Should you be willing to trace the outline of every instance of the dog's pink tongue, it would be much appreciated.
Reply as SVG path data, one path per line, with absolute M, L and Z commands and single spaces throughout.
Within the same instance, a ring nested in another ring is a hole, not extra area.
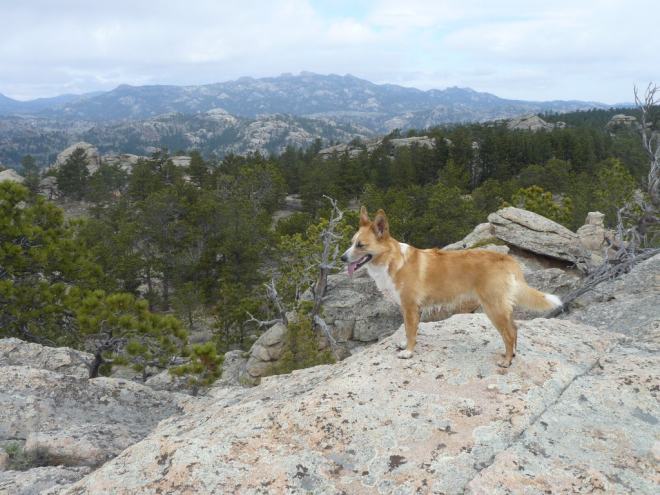
M 347 269 L 349 276 L 353 277 L 353 273 L 354 273 L 358 263 L 356 262 L 351 262 L 350 264 L 349 262 Z

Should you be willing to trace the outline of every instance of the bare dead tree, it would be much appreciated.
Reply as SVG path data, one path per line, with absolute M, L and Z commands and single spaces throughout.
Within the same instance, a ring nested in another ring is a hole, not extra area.
M 258 319 L 248 311 L 247 314 L 250 318 L 246 322 L 255 322 L 259 328 L 266 326 L 271 326 L 277 323 L 281 323 L 287 326 L 289 322 L 286 313 L 286 309 L 276 288 L 275 280 L 271 278 L 271 281 L 264 284 L 266 291 L 267 298 L 271 301 L 277 312 L 277 317 L 269 320 L 262 320 Z
M 562 298 L 562 306 L 547 313 L 546 317 L 555 317 L 563 313 L 570 312 L 571 307 L 571 303 L 584 294 L 593 290 L 602 283 L 616 278 L 630 271 L 635 265 L 660 253 L 660 249 L 644 249 L 640 251 L 635 251 L 625 244 L 620 244 L 615 253 L 607 258 L 605 262 L 589 273 L 581 283 L 579 287 L 572 291 Z
M 651 81 L 641 97 L 636 86 L 634 88 L 634 93 L 635 103 L 641 114 L 640 131 L 642 139 L 642 145 L 650 161 L 650 167 L 648 175 L 648 193 L 652 203 L 656 208 L 660 208 L 660 139 L 654 116 L 659 111 L 660 101 L 660 87 Z
M 328 275 L 336 268 L 339 255 L 339 248 L 338 241 L 342 238 L 336 231 L 342 220 L 344 213 L 338 206 L 337 200 L 325 195 L 323 197 L 329 201 L 332 209 L 330 215 L 327 227 L 321 231 L 320 237 L 323 248 L 318 262 L 319 272 L 316 282 L 312 288 L 313 298 L 313 307 L 310 315 L 315 328 L 324 334 L 336 358 L 338 357 L 336 340 L 334 339 L 328 326 L 320 314 L 323 298 L 326 295 Z
M 314 303 L 311 315 L 313 319 L 317 314 L 318 316 L 321 307 L 322 299 L 325 295 L 327 287 L 327 279 L 332 270 L 336 267 L 336 263 L 339 256 L 338 249 L 339 251 L 338 241 L 342 238 L 336 232 L 338 226 L 343 218 L 343 211 L 339 208 L 336 200 L 328 196 L 322 196 L 330 202 L 332 209 L 328 225 L 321 233 L 320 237 L 323 247 L 320 258 L 318 261 L 319 273 L 316 283 L 313 288 Z
M 616 278 L 630 271 L 635 265 L 660 253 L 660 249 L 655 247 L 657 233 L 652 230 L 659 222 L 657 214 L 660 203 L 660 139 L 656 121 L 660 107 L 660 87 L 651 82 L 641 96 L 638 87 L 634 87 L 635 102 L 641 114 L 640 130 L 643 147 L 650 161 L 647 190 L 650 201 L 646 201 L 643 197 L 639 197 L 617 208 L 617 224 L 614 237 L 605 249 L 605 260 L 601 265 L 589 271 L 579 287 L 562 298 L 563 306 L 550 312 L 547 316 L 552 317 L 570 311 L 572 302 L 584 294 L 593 290 L 602 283 Z
M 328 225 L 321 231 L 320 238 L 322 245 L 321 253 L 308 268 L 312 270 L 318 266 L 318 274 L 311 287 L 312 297 L 312 309 L 310 315 L 313 327 L 324 335 L 329 343 L 334 354 L 338 357 L 336 341 L 333 337 L 327 324 L 320 315 L 323 299 L 326 293 L 328 276 L 336 268 L 339 257 L 339 243 L 341 236 L 336 232 L 344 216 L 343 211 L 339 208 L 337 200 L 325 195 L 323 197 L 329 201 L 331 206 L 331 211 Z M 248 312 L 248 322 L 253 322 L 260 328 L 282 322 L 285 326 L 289 323 L 286 314 L 286 308 L 276 288 L 275 280 L 271 279 L 269 283 L 265 284 L 267 297 L 276 309 L 277 317 L 269 320 L 260 320 Z M 303 288 L 296 288 L 296 300 L 299 300 L 298 294 Z

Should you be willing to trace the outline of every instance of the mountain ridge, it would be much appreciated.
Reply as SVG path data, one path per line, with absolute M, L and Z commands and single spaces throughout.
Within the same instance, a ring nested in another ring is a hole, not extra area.
M 137 86 L 122 84 L 109 91 L 76 95 L 65 95 L 22 102 L 0 94 L 0 115 L 29 115 L 68 120 L 84 120 L 100 122 L 143 119 L 173 112 L 192 114 L 221 108 L 235 116 L 253 118 L 263 114 L 289 114 L 302 117 L 330 115 L 346 112 L 359 112 L 362 121 L 375 130 L 382 131 L 382 121 L 404 114 L 437 110 L 436 114 L 451 116 L 452 121 L 465 121 L 509 117 L 523 113 L 548 111 L 561 112 L 592 108 L 610 108 L 606 104 L 590 101 L 568 100 L 530 101 L 501 98 L 491 93 L 476 91 L 470 88 L 453 87 L 425 90 L 393 84 L 378 84 L 351 75 L 321 74 L 302 72 L 298 75 L 286 74 L 262 78 L 242 77 L 234 80 L 198 85 L 143 85 Z

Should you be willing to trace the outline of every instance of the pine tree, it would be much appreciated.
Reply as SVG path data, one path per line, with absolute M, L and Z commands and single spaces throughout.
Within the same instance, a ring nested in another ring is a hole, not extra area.
M 84 149 L 80 148 L 76 148 L 63 164 L 59 168 L 56 173 L 58 189 L 63 196 L 80 201 L 86 195 L 89 178 L 89 172 L 87 167 L 88 161 L 87 155 Z
M 560 200 L 555 200 L 552 193 L 545 190 L 539 186 L 531 186 L 531 187 L 519 189 L 512 197 L 512 201 L 515 206 L 537 213 L 563 225 L 570 227 L 572 218 L 573 205 L 570 197 L 565 197 Z
M 22 172 L 25 179 L 24 184 L 29 190 L 33 194 L 39 193 L 39 168 L 37 164 L 35 159 L 30 155 L 26 155 L 21 159 Z
M 187 341 L 187 334 L 180 321 L 170 315 L 159 315 L 149 311 L 147 302 L 127 293 L 106 294 L 104 291 L 96 290 L 84 294 L 75 310 L 80 332 L 86 342 L 84 346 L 93 353 L 95 359 L 90 372 L 90 377 L 97 377 L 100 371 L 107 371 L 114 364 L 129 364 L 137 371 L 141 371 L 145 380 L 149 375 L 148 367 L 165 369 L 173 357 L 180 353 Z
M 12 336 L 49 345 L 70 345 L 76 347 L 81 344 L 72 308 L 75 299 L 71 294 L 71 287 L 92 288 L 103 284 L 103 275 L 99 266 L 93 262 L 87 250 L 75 240 L 72 228 L 64 224 L 63 211 L 36 195 L 30 203 L 30 194 L 24 186 L 4 181 L 0 186 L 0 337 Z

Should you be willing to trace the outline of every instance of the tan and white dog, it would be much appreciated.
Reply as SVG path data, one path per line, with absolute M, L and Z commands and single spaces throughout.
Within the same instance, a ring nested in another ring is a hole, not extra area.
M 379 210 L 372 222 L 369 218 L 366 208 L 362 207 L 360 214 L 360 227 L 352 239 L 352 244 L 341 258 L 348 266 L 349 276 L 364 265 L 384 296 L 398 303 L 404 318 L 406 341 L 401 343 L 398 357 L 405 359 L 412 357 L 422 309 L 440 306 L 453 306 L 470 300 L 480 303 L 487 316 L 500 333 L 505 345 L 504 358 L 497 363 L 504 367 L 510 366 L 517 345 L 517 328 L 512 318 L 513 306 L 518 305 L 537 311 L 549 310 L 563 304 L 557 296 L 541 292 L 528 286 L 517 262 L 508 255 L 485 250 L 474 249 L 459 251 L 445 251 L 437 249 L 419 249 L 397 241 L 390 236 L 388 220 L 383 209 Z

